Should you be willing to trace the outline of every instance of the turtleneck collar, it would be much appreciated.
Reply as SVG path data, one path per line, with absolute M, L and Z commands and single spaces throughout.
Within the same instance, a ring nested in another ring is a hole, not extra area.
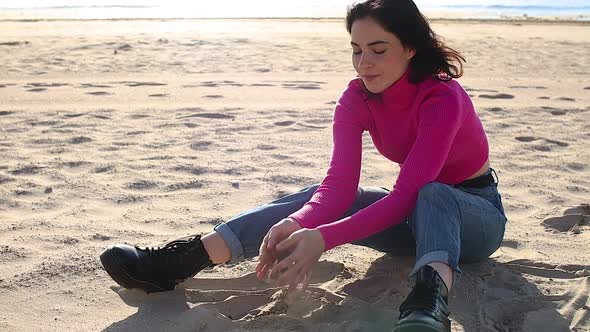
M 372 94 L 366 90 L 361 80 L 360 83 L 363 90 L 365 90 L 363 94 L 366 101 L 379 101 L 389 106 L 393 106 L 396 108 L 405 108 L 410 106 L 414 100 L 418 91 L 418 85 L 414 84 L 409 81 L 411 69 L 408 67 L 404 74 L 395 82 L 390 86 L 386 88 L 383 92 L 376 94 Z

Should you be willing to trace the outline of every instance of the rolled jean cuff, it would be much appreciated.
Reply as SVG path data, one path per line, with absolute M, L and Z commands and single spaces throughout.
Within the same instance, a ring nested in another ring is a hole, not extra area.
M 462 272 L 458 265 L 458 262 L 452 263 L 449 258 L 449 254 L 445 251 L 434 251 L 428 253 L 424 255 L 416 262 L 414 267 L 410 273 L 409 279 L 414 280 L 415 275 L 418 271 L 422 267 L 431 263 L 438 262 L 447 264 L 454 271 L 453 276 L 453 284 L 460 279 Z
M 244 251 L 240 241 L 236 235 L 226 223 L 219 223 L 213 228 L 222 238 L 230 249 L 231 255 L 230 261 L 227 263 L 238 263 L 244 259 Z

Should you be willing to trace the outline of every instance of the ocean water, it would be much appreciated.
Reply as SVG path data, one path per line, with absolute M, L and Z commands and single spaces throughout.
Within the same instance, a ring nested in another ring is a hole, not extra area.
M 136 0 L 118 1 L 78 0 L 45 0 L 41 1 L 25 0 L 0 0 L 0 19 L 29 19 L 58 18 L 81 19 L 132 18 L 220 18 L 243 17 L 344 17 L 346 6 L 355 1 L 345 0 L 302 0 L 292 1 L 260 0 L 227 0 L 223 1 L 197 0 L 190 1 L 170 0 Z M 587 20 L 590 15 L 590 0 L 522 0 L 518 1 L 512 0 L 414 0 L 423 13 L 439 13 L 460 14 L 466 17 L 478 17 L 499 18 L 509 16 L 529 16 L 533 17 L 554 16 L 566 16 Z

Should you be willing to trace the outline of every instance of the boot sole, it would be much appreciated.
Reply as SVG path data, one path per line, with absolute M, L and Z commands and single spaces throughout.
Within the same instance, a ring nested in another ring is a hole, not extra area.
M 102 265 L 104 269 L 107 273 L 116 283 L 125 288 L 130 289 L 140 289 L 145 291 L 148 293 L 156 292 L 167 291 L 167 290 L 149 282 L 144 281 L 140 280 L 134 278 L 125 271 L 117 261 L 115 257 L 111 254 L 110 247 L 101 252 L 100 259 Z
M 442 329 L 426 324 L 418 322 L 408 322 L 398 326 L 395 326 L 392 332 L 445 332 L 444 328 Z

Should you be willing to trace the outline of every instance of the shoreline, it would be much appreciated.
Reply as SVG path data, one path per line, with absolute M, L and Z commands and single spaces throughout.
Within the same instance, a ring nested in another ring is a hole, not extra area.
M 0 19 L 0 23 L 24 23 L 47 22 L 106 22 L 131 21 L 138 22 L 145 21 L 149 22 L 160 21 L 164 22 L 171 21 L 267 21 L 271 20 L 282 21 L 343 21 L 345 17 L 313 17 L 309 18 L 301 17 L 238 17 L 234 18 L 231 17 L 227 18 L 91 18 L 53 18 L 31 19 Z M 590 16 L 581 20 L 565 17 L 556 17 L 548 18 L 526 16 L 528 17 L 502 18 L 480 18 L 468 17 L 464 18 L 456 17 L 427 17 L 430 22 L 472 23 L 489 23 L 510 24 L 515 23 L 538 24 L 556 24 L 579 25 L 585 26 L 590 24 Z

